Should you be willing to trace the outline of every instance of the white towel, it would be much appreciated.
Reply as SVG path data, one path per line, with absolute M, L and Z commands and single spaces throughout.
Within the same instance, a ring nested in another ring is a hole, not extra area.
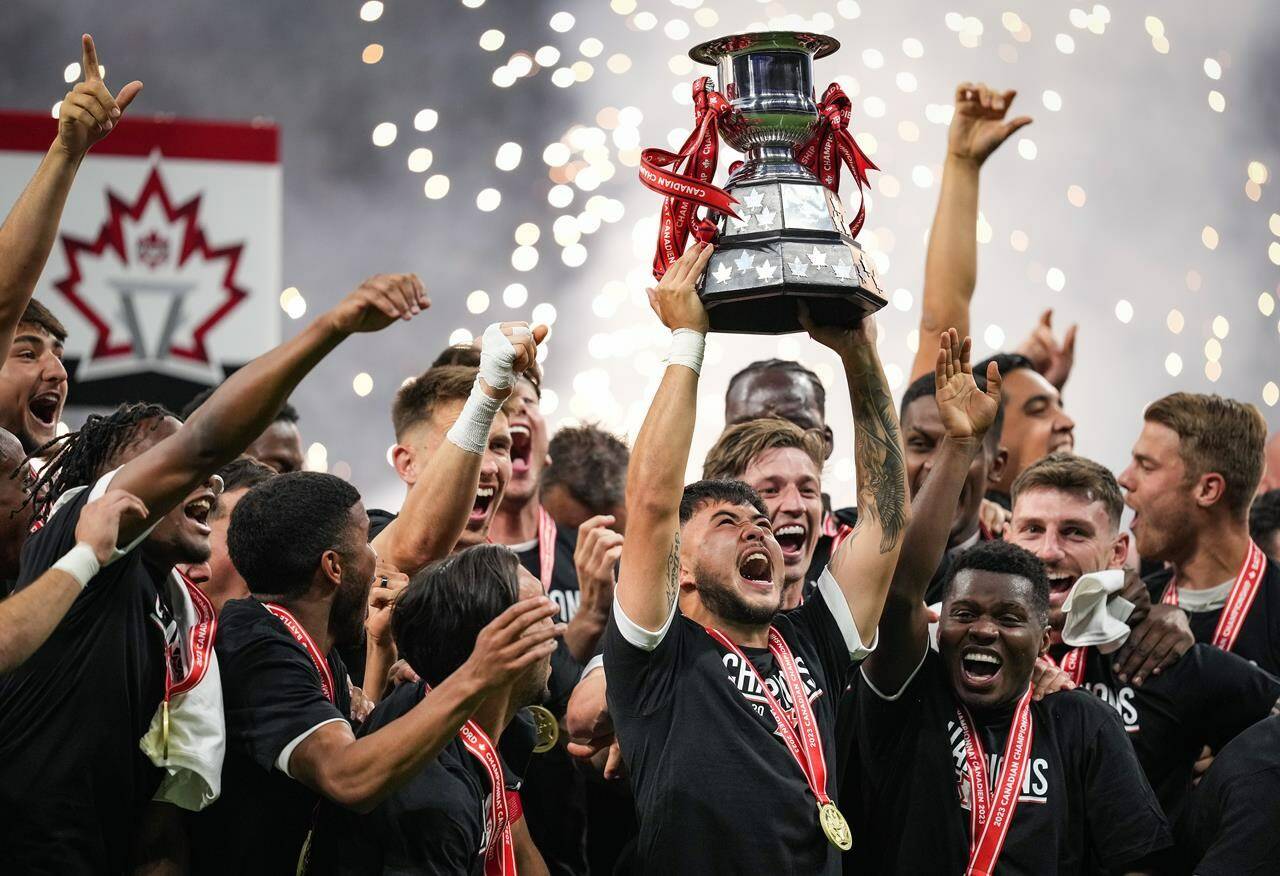
M 1065 619 L 1062 635 L 1063 642 L 1071 647 L 1096 646 L 1101 653 L 1107 654 L 1119 649 L 1128 638 L 1130 631 L 1127 622 L 1135 606 L 1122 596 L 1111 596 L 1124 588 L 1125 573 L 1123 569 L 1109 569 L 1081 576 L 1072 587 L 1063 604 Z
M 216 800 L 220 793 L 221 774 L 226 744 L 225 721 L 219 668 L 212 646 L 217 624 L 213 606 L 199 589 L 175 572 L 169 577 L 168 593 L 180 628 L 185 679 L 173 679 L 174 689 L 169 702 L 169 734 L 167 758 L 163 748 L 163 702 L 153 717 L 150 727 L 139 743 L 143 752 L 166 773 L 153 799 L 197 812 Z

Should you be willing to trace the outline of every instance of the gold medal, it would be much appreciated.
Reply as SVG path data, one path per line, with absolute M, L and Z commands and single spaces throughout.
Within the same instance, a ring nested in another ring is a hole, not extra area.
M 852 846 L 852 838 L 850 829 L 845 818 L 838 808 L 831 802 L 819 805 L 819 819 L 822 830 L 829 841 L 842 851 L 849 851 Z
M 169 703 L 166 698 L 162 703 L 162 759 L 167 761 L 169 757 L 170 720 L 169 707 Z
M 546 708 L 538 705 L 532 705 L 527 708 L 533 720 L 537 739 L 532 751 L 539 754 L 547 752 L 554 748 L 558 740 L 560 730 L 558 722 L 554 715 Z

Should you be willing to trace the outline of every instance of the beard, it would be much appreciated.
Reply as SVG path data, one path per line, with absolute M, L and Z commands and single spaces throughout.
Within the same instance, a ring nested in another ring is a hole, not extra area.
M 698 566 L 694 570 L 694 584 L 704 607 L 718 617 L 728 622 L 741 626 L 762 626 L 770 624 L 778 612 L 781 601 L 781 591 L 777 604 L 771 607 L 753 605 L 744 600 L 731 584 L 724 583 Z
M 368 586 L 361 586 L 345 579 L 335 596 L 330 615 L 330 631 L 336 644 L 344 646 L 358 644 L 362 640 L 364 623 L 367 610 Z

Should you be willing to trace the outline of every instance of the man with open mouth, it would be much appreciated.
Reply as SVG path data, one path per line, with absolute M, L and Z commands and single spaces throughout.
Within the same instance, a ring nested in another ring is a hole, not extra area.
M 1144 560 L 1164 563 L 1166 567 L 1145 578 L 1154 601 L 1177 606 L 1187 613 L 1195 639 L 1234 652 L 1275 675 L 1280 674 L 1280 565 L 1269 559 L 1249 535 L 1248 512 L 1264 469 L 1266 422 L 1253 405 L 1214 395 L 1175 393 L 1155 401 L 1145 410 L 1143 428 L 1132 450 L 1132 462 L 1117 479 L 1134 514 L 1131 525 L 1138 552 Z
M 181 622 L 179 600 L 199 604 L 203 597 L 170 574 L 176 563 L 204 562 L 209 556 L 209 514 L 217 500 L 216 469 L 234 458 L 260 433 L 295 386 L 324 355 L 352 333 L 374 331 L 411 316 L 418 302 L 403 289 L 399 295 L 362 286 L 287 342 L 238 370 L 184 425 L 158 405 L 127 405 L 106 416 L 92 416 L 63 442 L 32 488 L 41 527 L 24 545 L 19 591 L 55 564 L 72 573 L 85 588 L 48 639 L 22 666 L 0 678 L 0 839 L 8 866 L 16 871 L 125 872 L 134 853 L 145 859 L 154 850 L 134 844 L 142 837 L 157 838 L 176 826 L 177 807 L 151 800 L 170 771 L 159 768 L 138 742 L 168 714 L 169 694 L 207 663 L 212 668 L 210 619 L 201 621 L 206 635 L 187 639 L 196 626 Z M 111 488 L 135 495 L 147 510 L 146 517 L 128 516 L 119 528 L 119 548 L 113 561 L 102 567 L 75 535 L 81 510 Z
M 854 871 L 895 874 L 975 872 L 1016 874 L 1134 872 L 1171 843 L 1168 827 L 1114 710 L 1084 691 L 1067 691 L 1033 701 L 1031 679 L 1036 660 L 1048 648 L 1048 580 L 1041 562 L 1020 547 L 1001 541 L 982 542 L 957 554 L 947 570 L 936 651 L 930 647 L 924 591 L 944 546 L 955 503 L 999 405 L 1000 373 L 993 363 L 987 371 L 987 392 L 978 389 L 969 366 L 970 341 L 951 331 L 942 337 L 935 374 L 935 394 L 946 433 L 936 467 L 914 504 L 915 515 L 879 626 L 880 645 L 861 667 L 851 720 L 852 768 L 856 770 L 855 849 L 846 861 Z
M 703 478 L 709 480 L 740 480 L 752 487 L 768 508 L 773 534 L 781 550 L 784 565 L 782 611 L 801 605 L 807 584 L 817 584 L 806 580 L 821 531 L 823 516 L 821 472 L 825 459 L 825 442 L 822 431 L 804 431 L 788 420 L 778 418 L 755 419 L 728 427 L 704 459 Z
M 1066 618 L 1062 611 L 1050 612 L 1050 624 L 1058 635 L 1049 652 L 1082 688 L 1098 696 L 1118 713 L 1145 773 L 1172 825 L 1177 822 L 1191 788 L 1194 763 L 1205 745 L 1215 752 L 1248 727 L 1272 713 L 1280 696 L 1280 681 L 1237 655 L 1194 641 L 1189 629 L 1184 628 L 1187 650 L 1176 662 L 1145 679 L 1127 679 L 1117 672 L 1112 656 L 1150 603 L 1135 597 L 1140 603 L 1128 620 L 1097 631 L 1098 644 L 1074 647 L 1060 641 Z M 1044 563 L 1051 587 L 1066 595 L 1082 576 L 1109 570 L 1116 583 L 1123 578 L 1129 536 L 1118 528 L 1124 507 L 1120 489 L 1112 473 L 1094 461 L 1070 454 L 1052 454 L 1025 470 L 1013 484 L 1013 515 L 1006 539 L 1032 552 Z M 1115 588 L 1107 600 L 1121 599 L 1121 591 Z M 1140 584 L 1136 589 L 1140 597 L 1148 595 Z
M 784 561 L 763 500 L 742 481 L 703 481 L 683 486 L 695 421 L 697 389 L 708 319 L 695 288 L 713 249 L 699 242 L 687 250 L 650 293 L 651 305 L 673 335 L 669 362 L 633 450 L 626 491 L 628 520 L 613 614 L 605 637 L 604 664 L 609 678 L 608 702 L 635 795 L 640 827 L 638 863 L 646 873 L 758 872 L 839 873 L 841 853 L 852 841 L 835 793 L 835 695 L 845 687 L 850 665 L 869 653 L 909 514 L 897 421 L 869 322 L 851 327 L 816 326 L 802 313 L 811 336 L 840 354 L 854 410 L 861 526 L 836 552 L 811 597 L 799 608 L 782 612 Z M 767 804 L 766 817 L 743 817 L 750 800 Z
M 113 95 L 103 82 L 93 37 L 85 33 L 81 39 L 82 56 L 80 66 L 83 78 L 57 105 L 58 133 L 35 173 L 0 228 L 0 426 L 17 436 L 29 454 L 54 438 L 67 392 L 67 374 L 61 361 L 67 330 L 47 308 L 31 297 L 56 239 L 61 215 L 77 172 L 90 150 L 121 123 L 123 114 L 142 89 L 142 82 L 132 81 Z

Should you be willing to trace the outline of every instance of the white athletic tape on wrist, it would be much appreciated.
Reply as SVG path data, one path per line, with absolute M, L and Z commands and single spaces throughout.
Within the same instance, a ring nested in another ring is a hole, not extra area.
M 450 428 L 446 436 L 449 441 L 467 452 L 479 455 L 483 454 L 488 444 L 488 438 L 493 419 L 502 406 L 504 400 L 490 397 L 481 388 L 478 381 L 473 384 L 470 394 L 458 418 Z
M 687 328 L 679 328 L 673 331 L 670 349 L 667 359 L 667 365 L 683 365 L 700 375 L 700 371 L 704 353 L 705 343 L 705 336 L 693 329 Z
M 492 387 L 498 389 L 508 389 L 513 383 L 513 368 L 518 352 L 497 322 L 487 327 L 482 337 L 482 345 L 479 369 L 480 376 Z M 524 325 L 512 328 L 512 336 L 518 340 L 531 336 L 530 329 Z
M 51 567 L 71 576 L 77 581 L 82 589 L 86 586 L 91 579 L 100 571 L 101 566 L 92 547 L 86 543 L 79 542 Z

